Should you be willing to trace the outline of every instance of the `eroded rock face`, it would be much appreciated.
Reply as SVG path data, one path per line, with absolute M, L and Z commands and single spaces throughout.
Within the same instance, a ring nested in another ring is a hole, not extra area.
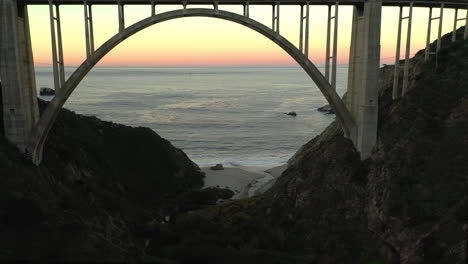
M 281 253 L 293 258 L 288 259 L 274 258 L 275 263 L 389 263 L 393 264 L 466 263 L 466 240 L 468 228 L 466 213 L 466 178 L 468 174 L 468 73 L 468 41 L 459 41 L 451 45 L 449 36 L 444 38 L 443 50 L 439 53 L 439 68 L 434 68 L 434 62 L 425 63 L 421 52 L 412 61 L 409 92 L 402 99 L 392 100 L 393 67 L 384 67 L 381 73 L 379 107 L 379 141 L 368 160 L 361 161 L 359 155 L 350 141 L 342 136 L 341 128 L 334 122 L 321 134 L 303 146 L 290 160 L 288 169 L 278 178 L 273 187 L 262 195 L 248 199 L 235 201 L 185 216 L 185 226 L 189 223 L 190 229 L 185 229 L 180 241 L 190 241 L 184 247 L 195 245 L 200 251 L 214 248 L 213 244 L 222 248 L 248 248 L 250 254 L 257 251 Z M 241 263 L 247 263 L 254 258 L 245 258 Z M 173 230 L 180 230 L 176 223 Z
M 263 206 L 270 204 L 268 214 L 272 228 L 282 230 L 285 244 L 291 243 L 292 238 L 297 241 L 302 241 L 304 247 L 310 249 L 310 253 L 325 259 L 331 263 L 345 263 L 347 258 L 357 259 L 360 253 L 356 246 L 366 243 L 365 206 L 365 189 L 361 179 L 361 162 L 358 154 L 349 140 L 344 138 L 334 124 L 328 129 L 330 134 L 325 133 L 308 143 L 295 157 L 290 166 L 277 181 L 274 187 L 267 194 Z
M 279 214 L 283 208 L 295 212 L 300 208 L 301 215 L 290 225 L 296 228 L 305 222 L 307 227 L 301 230 L 305 237 L 318 237 L 321 243 L 311 244 L 312 248 L 324 254 L 331 263 L 342 263 L 330 257 L 331 252 L 346 257 L 346 246 L 336 250 L 344 241 L 361 244 L 354 250 L 362 252 L 371 245 L 365 243 L 365 235 L 357 239 L 353 237 L 367 232 L 376 247 L 376 257 L 390 263 L 418 264 L 423 263 L 462 263 L 466 258 L 466 253 L 467 219 L 466 215 L 468 162 L 468 41 L 462 41 L 452 44 L 446 35 L 437 68 L 434 62 L 425 63 L 421 51 L 411 62 L 411 69 L 409 91 L 402 99 L 392 100 L 393 68 L 388 66 L 382 69 L 380 83 L 379 141 L 368 161 L 361 162 L 354 157 L 355 148 L 338 143 L 344 141 L 337 132 L 338 126 L 334 123 L 320 135 L 302 147 L 289 162 L 290 167 L 277 182 L 270 194 L 271 211 Z M 332 241 L 333 235 L 338 236 L 338 240 Z M 340 230 L 336 235 L 331 230 Z
M 398 253 L 401 263 L 461 263 L 466 256 L 466 248 L 460 247 L 460 243 L 466 242 L 466 232 L 463 228 L 466 223 L 466 198 L 468 167 L 468 84 L 468 43 L 461 41 L 451 45 L 445 38 L 445 49 L 440 54 L 439 67 L 435 68 L 433 63 L 425 64 L 420 52 L 412 62 L 412 79 L 409 93 L 404 97 L 396 101 L 391 100 L 391 86 L 385 85 L 381 91 L 381 106 L 379 132 L 380 142 L 376 147 L 369 163 L 368 186 L 368 210 L 369 228 L 381 237 Z

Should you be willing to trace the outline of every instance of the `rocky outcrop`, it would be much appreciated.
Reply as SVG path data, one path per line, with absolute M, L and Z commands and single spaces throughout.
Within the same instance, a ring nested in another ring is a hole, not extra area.
M 368 198 L 368 227 L 389 245 L 402 263 L 462 263 L 466 256 L 466 248 L 459 246 L 466 243 L 467 233 L 467 219 L 466 212 L 468 167 L 466 162 L 468 155 L 468 41 L 461 41 L 451 44 L 449 36 L 446 36 L 439 57 L 439 65 L 434 68 L 435 60 L 425 64 L 421 51 L 412 61 L 412 69 L 410 91 L 405 97 L 395 101 L 391 101 L 391 85 L 383 85 L 380 98 L 381 104 L 379 131 L 379 141 L 368 164 L 367 186 Z
M 335 114 L 335 112 L 333 108 L 328 104 L 326 105 L 325 105 L 321 107 L 318 108 L 317 111 L 322 112 L 328 114 Z
M 55 90 L 51 88 L 45 87 L 41 87 L 40 90 L 40 95 L 43 96 L 51 96 L 55 95 Z
M 211 166 L 210 169 L 213 170 L 224 170 L 223 164 L 216 164 L 215 166 Z
M 271 208 L 268 212 L 273 215 L 270 225 L 294 237 L 302 236 L 306 246 L 331 263 L 353 263 L 366 253 L 386 263 L 464 263 L 466 256 L 467 218 L 466 214 L 468 165 L 468 73 L 468 41 L 450 42 L 450 36 L 446 36 L 439 57 L 438 66 L 434 67 L 435 61 L 425 62 L 421 51 L 412 59 L 409 91 L 402 99 L 392 100 L 393 67 L 382 68 L 380 94 L 379 141 L 370 158 L 361 163 L 351 144 L 347 147 L 339 129 L 334 123 L 320 135 L 302 147 L 290 161 L 290 167 L 267 194 L 262 206 L 268 204 Z M 308 236 L 316 241 L 307 242 Z M 285 235 L 284 243 L 290 243 Z M 286 224 L 289 216 L 290 224 Z
M 221 236 L 213 236 L 230 248 L 248 244 L 251 249 L 289 255 L 289 260 L 276 258 L 277 263 L 386 263 L 416 264 L 435 263 L 467 263 L 466 247 L 468 230 L 466 210 L 467 203 L 468 143 L 468 40 L 451 43 L 449 35 L 444 37 L 437 68 L 434 60 L 425 62 L 421 51 L 411 61 L 409 92 L 400 99 L 392 100 L 393 67 L 383 67 L 381 74 L 379 100 L 379 141 L 370 158 L 361 161 L 358 154 L 350 141 L 342 136 L 341 128 L 334 122 L 321 134 L 303 146 L 289 162 L 289 167 L 269 190 L 263 195 L 204 210 L 196 215 L 201 227 L 210 223 Z M 220 239 L 231 236 L 237 239 Z

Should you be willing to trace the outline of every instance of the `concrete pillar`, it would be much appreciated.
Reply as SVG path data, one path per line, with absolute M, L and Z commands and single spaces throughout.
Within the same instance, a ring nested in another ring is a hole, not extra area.
M 304 6 L 302 3 L 300 6 L 300 31 L 299 46 L 299 50 L 308 58 L 309 35 L 309 3 L 307 3 L 306 6 L 306 11 L 304 16 Z M 304 33 L 304 19 L 305 21 L 305 36 Z
M 309 58 L 309 13 L 310 15 L 309 10 L 310 10 L 309 6 L 309 2 L 307 2 L 306 5 L 306 15 L 305 34 L 305 38 L 304 49 L 305 49 L 304 53 L 305 57 Z M 467 20 L 468 22 L 468 19 Z
M 0 0 L 0 73 L 3 107 L 3 117 L 5 137 L 13 143 L 21 150 L 27 152 L 28 141 L 31 129 L 36 123 L 39 117 L 36 90 L 35 76 L 32 53 L 27 9 L 24 5 L 17 6 L 16 0 Z
M 151 5 L 151 16 L 155 16 L 156 14 L 156 5 L 154 0 L 152 0 L 150 1 Z
M 401 5 L 399 8 L 399 16 L 398 31 L 397 36 L 396 51 L 395 60 L 394 73 L 393 88 L 392 95 L 392 99 L 396 99 L 400 97 L 399 86 L 399 80 L 400 66 L 399 68 L 400 62 L 400 57 L 401 39 L 402 21 L 403 9 Z
M 280 6 L 279 1 L 276 6 L 276 31 L 279 35 L 280 31 Z
M 56 33 L 56 27 L 55 20 L 56 22 L 56 17 L 54 17 L 54 5 L 52 0 L 49 0 L 49 13 L 50 25 L 51 37 L 52 59 L 53 71 L 54 83 L 54 87 L 55 91 L 59 91 L 61 86 L 60 83 L 59 71 L 58 58 L 57 46 Z
M 369 0 L 362 4 L 354 7 L 350 53 L 350 59 L 347 96 L 347 106 L 356 121 L 357 129 L 356 135 L 352 139 L 357 149 L 360 153 L 362 159 L 368 158 L 377 140 L 378 110 L 378 82 L 380 63 L 380 41 L 382 0 Z
M 330 54 L 331 30 L 331 19 L 332 21 L 331 14 L 331 5 L 328 6 L 327 19 L 327 32 L 326 49 L 325 60 L 326 58 L 325 65 L 325 77 L 329 82 L 330 80 Z
M 408 19 L 407 36 L 406 40 L 405 61 L 403 73 L 402 96 L 403 95 L 404 96 L 408 90 L 409 82 L 409 75 L 410 53 L 411 46 L 412 26 L 412 25 L 413 3 L 411 3 L 409 9 L 409 13 L 408 17 L 405 18 Z
M 88 12 L 89 18 L 88 16 L 89 23 L 89 27 L 90 43 L 90 47 L 91 53 L 93 53 L 95 52 L 94 35 L 93 17 L 92 10 L 92 5 L 89 5 L 89 14 Z
M 455 42 L 456 40 L 456 34 L 458 18 L 458 8 L 455 9 L 455 10 L 453 26 L 452 37 L 452 42 Z
M 428 26 L 427 29 L 426 46 L 425 51 L 425 61 L 427 61 L 429 60 L 430 52 L 430 42 L 432 22 L 432 7 L 430 7 L 429 10 Z
M 303 27 L 304 15 L 303 8 L 304 10 L 304 5 L 301 4 L 300 7 L 300 30 L 299 45 L 299 49 L 303 54 Z
M 331 80 L 331 84 L 334 89 L 336 90 L 336 84 L 337 64 L 337 60 L 338 52 L 337 54 L 338 44 L 338 22 L 339 8 L 339 4 L 337 1 L 335 5 L 334 24 L 334 30 L 333 49 L 332 68 Z
M 124 14 L 124 6 L 121 1 L 122 0 L 118 0 L 118 12 L 119 28 L 119 32 L 120 32 L 124 31 L 125 27 Z M 184 2 L 184 10 L 186 7 L 186 2 Z
M 339 6 L 339 2 L 335 2 L 335 9 L 333 17 L 332 15 L 331 5 L 328 6 L 327 31 L 326 50 L 325 73 L 325 77 L 331 84 L 334 89 L 336 89 L 336 82 L 337 60 L 338 34 L 338 22 Z M 332 34 L 331 29 L 331 25 L 332 19 L 334 24 L 333 29 L 333 44 L 331 48 L 331 36 Z M 330 59 L 331 61 L 331 77 L 330 74 Z M 329 54 L 332 53 L 332 55 Z
M 58 53 L 58 63 L 59 67 L 60 87 L 63 88 L 66 82 L 65 73 L 64 57 L 63 52 L 63 46 L 61 28 L 60 11 L 58 3 L 56 6 L 55 4 L 56 12 L 56 23 L 57 33 Z
M 249 17 L 250 16 L 249 13 L 249 3 L 248 1 L 244 4 L 243 13 L 245 17 Z
M 84 6 L 84 12 L 85 30 L 86 50 L 86 54 L 88 59 L 95 52 L 94 43 L 93 19 L 92 14 L 92 6 L 85 0 L 83 4 Z
M 464 38 L 465 40 L 468 39 L 468 5 L 467 7 L 466 11 L 467 10 L 466 14 L 465 23 Z
M 275 30 L 275 13 L 276 13 L 275 9 L 275 5 L 272 5 L 272 27 L 271 27 L 274 32 Z
M 438 56 L 438 52 L 440 51 L 441 47 L 442 30 L 443 26 L 444 4 L 443 2 L 441 5 L 440 11 L 439 22 L 438 36 L 437 45 L 436 56 Z

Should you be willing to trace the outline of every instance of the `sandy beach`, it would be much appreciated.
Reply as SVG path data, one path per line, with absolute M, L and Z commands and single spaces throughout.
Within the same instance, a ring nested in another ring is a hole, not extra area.
M 236 193 L 235 194 L 232 199 L 239 199 L 249 197 L 267 190 L 282 173 L 286 169 L 287 165 L 286 164 L 272 168 L 251 167 L 237 166 L 225 166 L 223 170 L 211 170 L 208 166 L 201 169 L 206 174 L 204 187 L 213 187 L 228 188 Z

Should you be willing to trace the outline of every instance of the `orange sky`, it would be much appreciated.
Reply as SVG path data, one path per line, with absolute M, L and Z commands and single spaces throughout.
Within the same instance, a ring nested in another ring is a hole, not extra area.
M 215 18 L 182 18 L 161 23 L 148 28 L 126 40 L 107 55 L 99 64 L 103 66 L 136 65 L 296 65 L 291 57 L 267 38 L 241 25 Z M 66 65 L 80 65 L 85 57 L 85 40 L 83 12 L 83 6 L 61 6 L 62 30 Z M 50 30 L 48 6 L 29 6 L 29 12 L 34 56 L 36 65 L 47 65 L 51 63 Z M 321 66 L 324 62 L 326 32 L 326 6 L 315 6 L 311 9 L 310 32 L 310 56 L 312 61 Z M 113 6 L 93 6 L 93 13 L 96 48 L 118 31 L 117 8 Z M 397 32 L 398 8 L 387 7 L 383 8 L 382 46 L 382 63 L 393 63 L 395 55 L 395 45 Z M 281 6 L 280 33 L 297 46 L 299 41 L 299 6 Z M 351 27 L 352 7 L 344 6 L 339 9 L 339 64 L 346 64 L 348 58 Z M 428 8 L 415 8 L 411 52 L 414 53 L 425 46 L 427 28 Z M 149 16 L 151 10 L 149 6 L 125 6 L 126 26 Z M 250 6 L 251 18 L 271 26 L 271 6 Z M 446 9 L 444 16 L 443 33 L 452 31 L 454 10 Z M 242 6 L 220 6 L 221 9 L 238 13 L 242 13 Z M 179 6 L 157 6 L 157 13 L 180 8 Z M 437 21 L 433 28 L 432 40 L 436 38 Z M 465 17 L 465 11 L 459 11 L 459 17 Z M 406 35 L 406 26 L 403 26 L 403 41 Z M 437 16 L 438 9 L 434 9 L 434 16 Z

